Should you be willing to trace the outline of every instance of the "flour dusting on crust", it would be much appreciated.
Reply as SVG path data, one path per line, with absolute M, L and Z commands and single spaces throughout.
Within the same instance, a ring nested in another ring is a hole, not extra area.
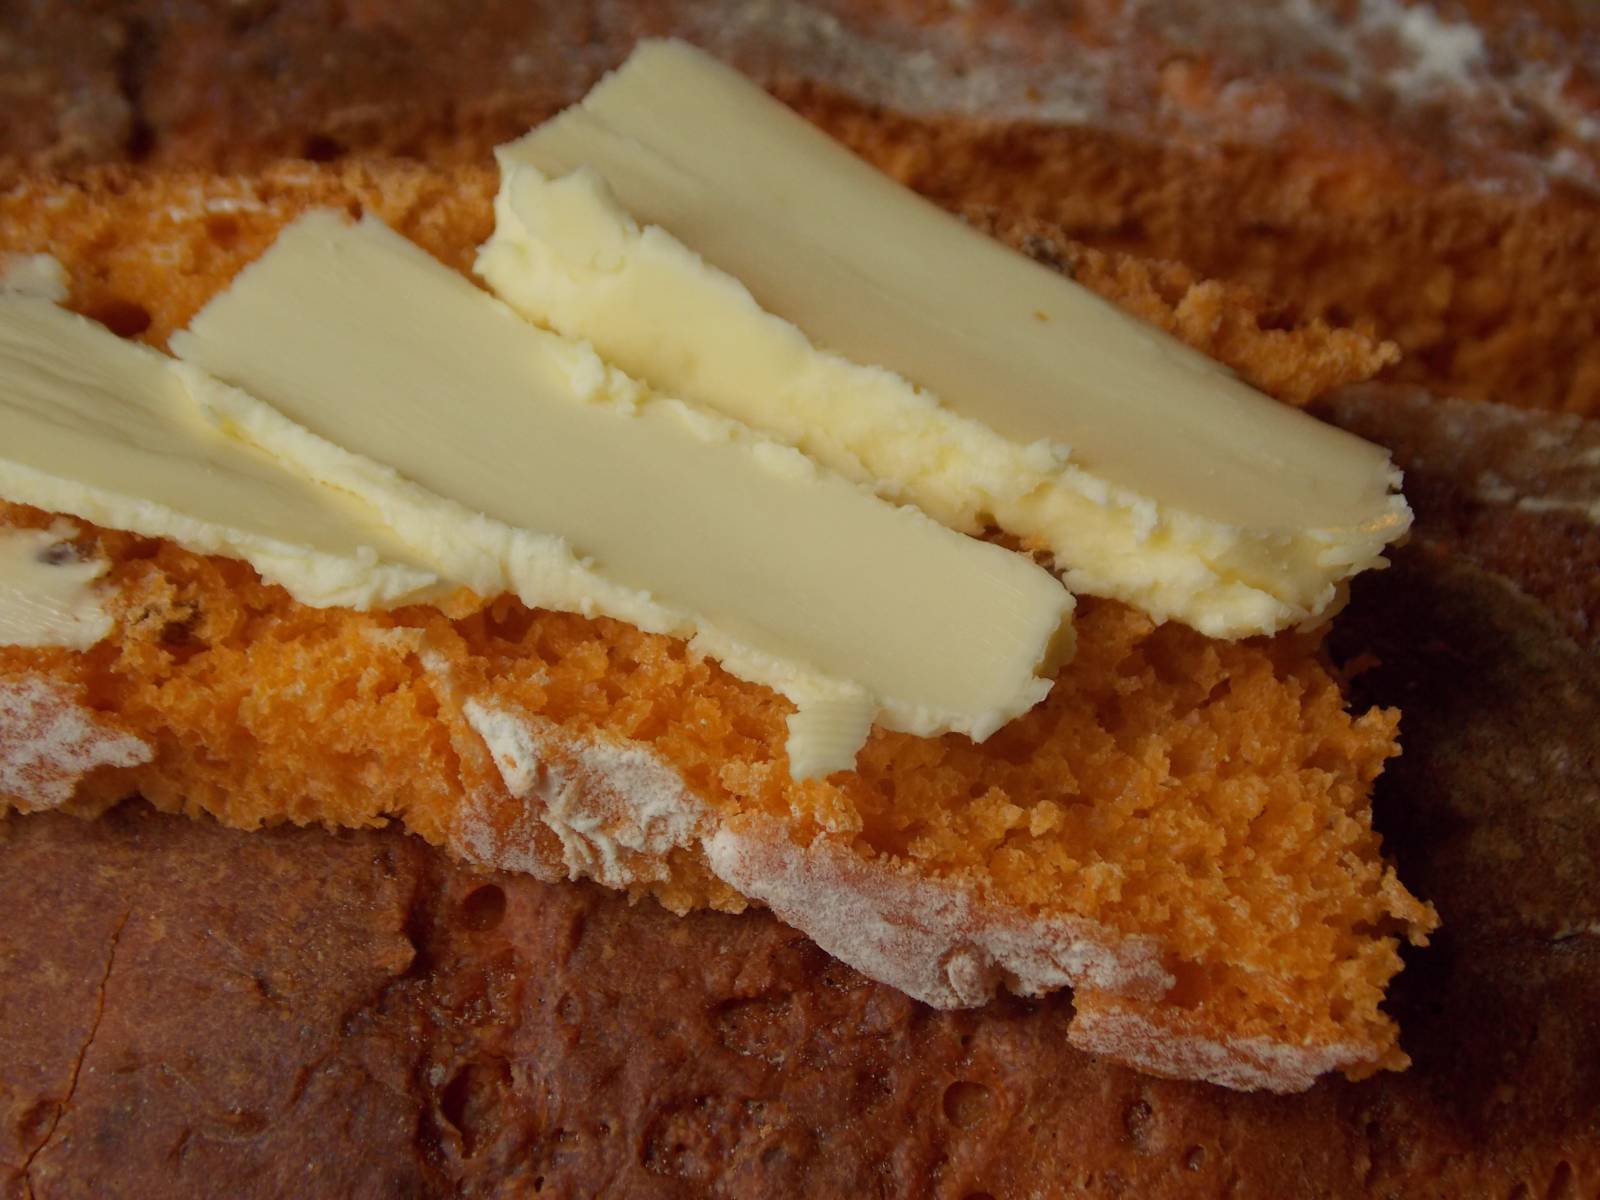
M 1152 1073 L 1245 1089 L 1304 1091 L 1321 1073 L 1371 1062 L 1370 1048 L 1355 1044 L 1297 1046 L 1262 1037 L 1231 1038 L 1187 1027 L 1184 1013 L 1163 1003 L 1175 983 L 1157 937 L 1125 934 L 1081 917 L 1030 914 L 986 899 L 978 890 L 955 881 L 922 878 L 904 863 L 864 859 L 846 843 L 823 832 L 806 847 L 792 842 L 785 822 L 765 815 L 725 820 L 653 749 L 598 733 L 576 736 L 544 718 L 469 697 L 459 707 L 493 783 L 470 794 L 449 836 L 452 849 L 478 864 L 551 878 L 591 878 L 616 889 L 668 880 L 668 856 L 682 849 L 702 854 L 712 873 L 741 895 L 765 905 L 824 950 L 863 974 L 937 1008 L 975 1007 L 989 1002 L 1002 988 L 1027 997 L 1074 987 L 1077 1011 L 1066 1033 L 1072 1045 Z M 445 680 L 448 668 L 432 661 L 430 671 Z
M 1154 998 L 1169 990 L 1174 980 L 1161 965 L 1159 944 L 1154 938 L 1126 936 L 1087 920 L 1054 916 L 1033 917 L 990 904 L 955 883 L 922 879 L 907 869 L 865 859 L 823 834 L 808 847 L 794 845 L 782 824 L 767 818 L 720 830 L 705 844 L 712 870 L 733 888 L 762 902 L 829 953 L 866 974 L 937 1008 L 971 1007 L 988 1002 L 1002 986 L 1029 997 L 1065 986 L 1091 985 L 1128 995 Z
M 1118 998 L 1081 993 L 1075 996 L 1076 1013 L 1068 1029 L 1068 1041 L 1076 1047 L 1163 1077 L 1201 1080 L 1240 1090 L 1267 1090 L 1283 1093 L 1301 1092 L 1310 1087 L 1321 1074 L 1371 1061 L 1370 1051 L 1351 1043 L 1298 1046 L 1262 1037 L 1218 1038 L 1187 1030 Z
M 469 698 L 462 707 L 467 721 L 484 741 L 512 798 L 523 802 L 529 815 L 559 837 L 568 878 L 589 877 L 615 889 L 669 878 L 666 857 L 671 850 L 696 845 L 712 820 L 709 808 L 687 787 L 679 773 L 644 747 L 595 735 L 584 737 L 564 733 L 551 721 L 505 711 Z
M 132 767 L 151 761 L 153 751 L 142 740 L 103 724 L 94 712 L 83 706 L 69 689 L 42 678 L 21 677 L 0 679 L 0 803 L 12 805 L 25 812 L 57 807 L 71 800 L 79 781 L 99 767 Z
M 1089 125 L 1143 137 L 1164 132 L 1200 146 L 1229 142 L 1280 143 L 1317 116 L 1348 115 L 1349 104 L 1386 112 L 1386 122 L 1427 146 L 1469 187 L 1542 191 L 1552 178 L 1600 191 L 1600 119 L 1582 97 L 1591 72 L 1582 49 L 1553 36 L 1533 12 L 1490 40 L 1461 3 L 1354 0 L 1342 6 L 1303 0 L 1237 5 L 1205 0 L 1082 0 L 1080 21 L 1044 17 L 1024 3 L 986 5 L 981 16 L 956 5 L 907 22 L 809 0 L 708 0 L 683 6 L 684 31 L 709 49 L 765 81 L 798 75 L 906 114 L 950 113 L 991 119 Z

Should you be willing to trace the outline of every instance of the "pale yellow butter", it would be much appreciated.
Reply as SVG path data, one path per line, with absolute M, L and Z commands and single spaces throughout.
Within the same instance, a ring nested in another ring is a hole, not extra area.
M 530 605 L 621 618 L 642 628 L 684 637 L 741 677 L 771 686 L 798 704 L 789 742 L 791 770 L 801 778 L 849 766 L 872 721 L 925 736 L 954 730 L 981 739 L 1040 700 L 1070 644 L 1071 597 L 1054 578 L 1020 556 L 954 533 L 911 508 L 888 504 L 787 447 L 652 392 L 605 364 L 585 345 L 542 331 L 374 220 L 353 225 L 328 212 L 304 216 L 171 341 L 176 354 L 249 391 L 213 403 L 212 419 L 323 483 L 348 490 L 372 504 L 413 552 L 486 595 L 509 589 Z
M 194 551 L 242 558 L 304 603 L 321 606 L 383 607 L 437 595 L 445 587 L 437 573 L 422 566 L 388 534 L 372 510 L 351 496 L 310 483 L 249 445 L 221 435 L 202 413 L 203 403 L 230 398 L 231 389 L 146 347 L 122 340 L 101 326 L 38 298 L 0 294 L 0 497 L 148 536 L 168 538 Z
M 0 254 L 0 293 L 28 296 L 58 302 L 65 301 L 70 291 L 68 276 L 62 263 L 49 254 L 8 252 Z
M 537 323 L 592 342 L 601 355 L 642 380 L 773 434 L 832 468 L 970 532 L 992 523 L 1051 552 L 1071 589 L 1120 599 L 1213 636 L 1234 637 L 1276 630 L 1326 614 L 1347 577 L 1380 563 L 1385 545 L 1405 533 L 1411 518 L 1385 451 L 1261 396 L 1222 367 L 1049 270 L 981 235 L 864 164 L 728 68 L 680 42 L 648 42 L 577 106 L 498 152 L 503 175 L 493 236 L 480 253 L 477 270 L 498 294 Z
M 94 586 L 109 566 L 104 559 L 82 559 L 73 551 L 71 540 L 78 531 L 69 523 L 59 520 L 47 529 L 0 528 L 0 645 L 32 647 L 51 646 L 85 650 L 108 635 L 113 623 Z

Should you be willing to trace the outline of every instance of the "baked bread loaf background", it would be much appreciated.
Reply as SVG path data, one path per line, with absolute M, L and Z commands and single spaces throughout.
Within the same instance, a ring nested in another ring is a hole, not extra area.
M 38 816 L 7 824 L 6 1011 L 34 1014 L 1 1032 L 11 1186 L 37 1195 L 315 1190 L 333 1194 L 547 1189 L 551 1194 L 1047 1194 L 1061 1192 L 1308 1194 L 1585 1193 L 1596 1186 L 1595 754 L 1591 616 L 1594 611 L 1591 427 L 1382 386 L 1327 402 L 1339 421 L 1397 449 L 1421 520 L 1392 572 L 1362 581 L 1335 638 L 1361 702 L 1404 706 L 1406 754 L 1379 786 L 1379 821 L 1405 880 L 1439 906 L 1446 927 L 1400 978 L 1391 1000 L 1416 1066 L 1406 1075 L 1280 1100 L 1146 1079 L 1067 1050 L 1057 1036 L 1067 999 L 938 1015 L 851 975 L 765 916 L 672 918 L 592 891 L 475 875 L 396 835 L 230 834 L 125 810 L 97 826 Z M 1319 312 L 1401 340 L 1412 353 L 1392 375 L 1451 391 L 1582 408 L 1582 306 L 1561 273 L 1592 269 L 1593 203 L 1576 184 L 1515 174 L 1517 137 L 1468 153 L 1437 144 L 1406 106 L 1294 99 L 1296 119 L 1364 132 L 1352 145 L 1251 139 L 1217 148 L 1129 103 L 1102 122 L 1019 126 L 1016 113 L 952 116 L 877 113 L 850 94 L 869 79 L 899 108 L 954 108 L 955 76 L 907 66 L 920 46 L 1062 46 L 1095 33 L 1054 14 L 725 6 L 760 19 L 727 25 L 729 44 L 810 115 L 941 199 L 1040 222 L 1038 236 L 1076 262 L 1060 232 L 1205 263 L 1204 238 L 1217 238 L 1223 277 L 1282 286 L 1283 324 Z M 30 68 L 46 101 L 95 96 L 24 125 L 16 156 L 248 165 L 287 150 L 324 158 L 383 150 L 465 161 L 575 95 L 641 31 L 674 31 L 693 18 L 663 8 L 498 15 L 485 34 L 450 40 L 424 14 L 286 5 L 234 16 L 235 28 L 166 6 L 78 19 L 112 50 L 102 73 L 67 55 Z M 1456 273 L 1482 290 L 1513 252 L 1530 258 L 1488 326 L 1438 317 L 1435 342 L 1405 343 L 1430 301 L 1416 279 L 1441 227 L 1482 240 Z M 1343 257 L 1315 258 L 1317 239 L 1360 238 L 1360 213 L 1327 217 L 1321 191 L 1292 202 L 1291 160 L 1398 217 Z M 1182 312 L 1227 329 L 1230 294 L 1188 275 Z M 1249 160 L 1285 228 L 1253 230 L 1235 163 Z M 1112 56 L 1134 98 L 1161 35 L 1146 31 Z M 1589 33 L 1551 40 L 1563 96 L 1582 93 L 1583 66 L 1558 61 Z M 1362 270 L 1385 275 L 1362 305 L 1328 300 Z M 1119 233 L 1072 214 L 1081 209 L 1146 213 Z M 1505 24 L 1489 14 L 1477 31 L 1492 67 Z M 1437 202 L 1422 242 L 1407 243 L 1410 216 Z M 1204 223 L 1159 218 L 1212 197 Z M 1488 348 L 1482 371 L 1464 372 L 1456 358 Z M 271 60 L 278 77 L 269 90 L 250 74 Z

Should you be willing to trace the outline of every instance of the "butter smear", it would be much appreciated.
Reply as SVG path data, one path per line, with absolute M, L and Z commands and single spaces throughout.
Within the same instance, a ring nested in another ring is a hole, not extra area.
M 94 586 L 109 566 L 104 559 L 81 559 L 71 541 L 78 531 L 68 522 L 58 521 L 46 529 L 0 528 L 0 645 L 32 647 L 56 646 L 83 651 L 102 640 L 114 625 Z

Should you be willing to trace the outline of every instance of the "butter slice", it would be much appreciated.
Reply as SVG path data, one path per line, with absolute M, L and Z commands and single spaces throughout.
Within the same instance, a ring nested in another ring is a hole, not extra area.
M 1325 614 L 1345 578 L 1380 563 L 1385 544 L 1405 533 L 1411 518 L 1385 451 L 1259 394 L 1221 366 L 1050 270 L 978 233 L 860 161 L 730 69 L 680 42 L 646 42 L 582 102 L 498 153 L 503 174 L 493 234 L 476 267 L 495 292 L 537 323 L 592 342 L 601 355 L 642 380 L 773 434 L 830 467 L 970 533 L 991 523 L 1052 554 L 1072 590 L 1111 597 L 1223 638 L 1269 632 Z
M 307 605 L 363 608 L 412 602 L 438 593 L 444 584 L 387 534 L 371 510 L 350 496 L 323 488 L 281 467 L 260 451 L 220 434 L 201 409 L 206 401 L 236 399 L 220 383 L 149 348 L 124 341 L 97 324 L 38 298 L 0 294 L 0 497 L 148 536 L 168 538 L 194 551 L 242 558 Z
M 69 522 L 58 521 L 47 529 L 0 529 L 0 645 L 88 649 L 110 633 L 113 623 L 93 586 L 109 567 L 105 559 L 81 559 L 70 544 L 77 531 Z
M 790 449 L 644 388 L 600 360 L 589 347 L 540 330 L 375 220 L 352 224 L 324 211 L 303 217 L 171 341 L 176 353 L 263 398 L 273 409 L 217 409 L 216 418 L 310 476 L 366 498 L 415 551 L 481 592 L 513 591 L 528 605 L 616 617 L 648 630 L 684 637 L 742 678 L 771 686 L 797 703 L 788 750 L 797 778 L 849 767 L 872 721 L 925 736 L 953 730 L 980 739 L 1040 701 L 1069 642 L 1072 599 L 1054 578 L 1019 555 L 955 534 L 910 507 L 891 506 Z

